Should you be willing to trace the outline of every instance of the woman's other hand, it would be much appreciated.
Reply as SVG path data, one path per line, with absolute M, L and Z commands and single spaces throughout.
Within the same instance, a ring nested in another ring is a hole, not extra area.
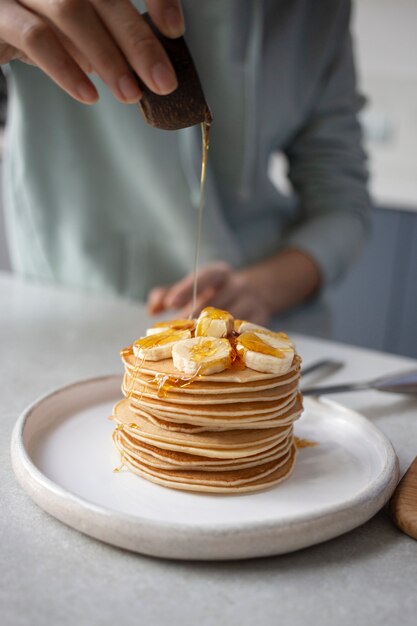
M 295 307 L 315 296 L 321 287 L 321 274 L 317 262 L 305 251 L 287 248 L 255 265 L 237 271 L 224 263 L 211 263 L 198 273 L 198 288 L 194 315 L 207 305 L 229 310 L 237 319 L 246 319 L 259 324 L 266 324 L 272 315 L 278 315 Z M 179 309 L 182 316 L 186 317 L 192 313 L 193 274 L 191 274 L 172 286 L 155 288 L 149 293 L 148 304 L 149 313 L 156 314 L 171 309 Z
M 193 274 L 189 274 L 184 279 L 169 287 L 157 287 L 150 292 L 148 300 L 148 309 L 151 314 L 156 314 L 171 309 L 179 309 L 181 317 L 187 317 L 192 313 L 197 315 L 201 309 L 209 305 L 228 310 L 238 319 L 247 319 L 260 324 L 266 324 L 271 314 L 271 311 L 254 286 L 245 276 L 243 272 L 232 269 L 229 265 L 220 262 L 209 264 L 198 273 L 198 283 L 195 311 L 192 311 L 193 281 Z

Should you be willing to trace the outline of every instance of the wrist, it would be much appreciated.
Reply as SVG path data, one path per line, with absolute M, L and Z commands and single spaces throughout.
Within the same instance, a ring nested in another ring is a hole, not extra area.
M 268 291 L 269 291 L 265 280 L 265 274 L 262 267 L 257 265 L 238 270 L 238 274 L 252 293 L 253 295 L 261 305 L 267 312 L 269 318 L 275 313 L 275 304 L 270 297 Z
M 303 251 L 296 249 L 285 249 L 277 254 L 257 264 L 240 270 L 241 275 L 269 310 L 271 316 L 281 313 L 303 303 L 315 295 L 319 290 L 321 281 L 320 270 L 315 260 Z

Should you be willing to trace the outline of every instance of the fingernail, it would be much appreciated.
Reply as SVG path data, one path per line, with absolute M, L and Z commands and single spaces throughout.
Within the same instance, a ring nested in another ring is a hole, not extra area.
M 151 74 L 152 78 L 156 85 L 159 92 L 163 95 L 170 93 L 176 89 L 178 83 L 175 75 L 172 69 L 164 63 L 160 62 L 153 66 L 151 70 Z
M 168 34 L 173 38 L 179 37 L 184 34 L 185 29 L 183 17 L 179 9 L 175 7 L 169 7 L 164 13 L 164 21 L 167 28 Z
M 83 81 L 78 84 L 77 88 L 77 92 L 80 98 L 86 103 L 92 103 L 96 102 L 98 98 L 98 94 L 94 86 L 90 83 Z
M 140 97 L 141 93 L 139 87 L 133 78 L 128 74 L 121 76 L 118 82 L 118 86 L 124 98 L 128 102 L 137 102 Z

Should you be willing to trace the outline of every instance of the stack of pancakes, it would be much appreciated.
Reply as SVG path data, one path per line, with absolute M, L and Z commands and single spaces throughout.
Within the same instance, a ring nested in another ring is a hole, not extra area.
M 188 379 L 175 369 L 171 359 L 151 362 L 140 359 L 128 348 L 122 352 L 125 373 L 122 388 L 125 398 L 114 407 L 113 418 L 117 425 L 113 435 L 114 442 L 121 455 L 123 466 L 155 483 L 177 489 L 206 492 L 226 493 L 255 491 L 277 484 L 289 476 L 294 466 L 295 454 L 293 423 L 302 413 L 302 400 L 298 388 L 300 369 L 300 359 L 296 354 L 289 372 L 280 376 L 255 371 L 248 368 L 241 369 L 231 368 L 216 374 L 198 376 Z

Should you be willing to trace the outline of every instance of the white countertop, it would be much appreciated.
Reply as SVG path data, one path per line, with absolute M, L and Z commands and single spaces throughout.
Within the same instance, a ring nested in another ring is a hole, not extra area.
M 392 624 L 401 619 L 402 626 L 414 625 L 417 608 L 415 585 L 417 570 L 417 543 L 394 528 L 385 510 L 363 526 L 335 540 L 290 555 L 242 562 L 214 563 L 192 563 L 157 560 L 126 552 L 95 541 L 63 525 L 39 509 L 16 483 L 10 464 L 9 445 L 13 426 L 20 412 L 37 397 L 55 387 L 83 378 L 122 371 L 117 351 L 143 331 L 148 320 L 141 306 L 118 300 L 104 300 L 57 289 L 21 283 L 9 275 L 0 275 L 0 372 L 3 383 L 0 422 L 0 498 L 2 509 L 0 520 L 2 579 L 0 586 L 0 613 L 2 626 L 40 626 L 46 624 L 89 626 L 145 624 L 149 626 L 225 624 L 232 626 L 283 624 L 290 626 L 306 624 L 325 626 Z M 368 391 L 332 397 L 367 416 L 391 438 L 404 470 L 417 454 L 417 399 Z M 313 360 L 327 356 L 345 360 L 347 366 L 325 382 L 359 380 L 417 366 L 417 361 L 300 336 L 296 343 L 306 365 Z

